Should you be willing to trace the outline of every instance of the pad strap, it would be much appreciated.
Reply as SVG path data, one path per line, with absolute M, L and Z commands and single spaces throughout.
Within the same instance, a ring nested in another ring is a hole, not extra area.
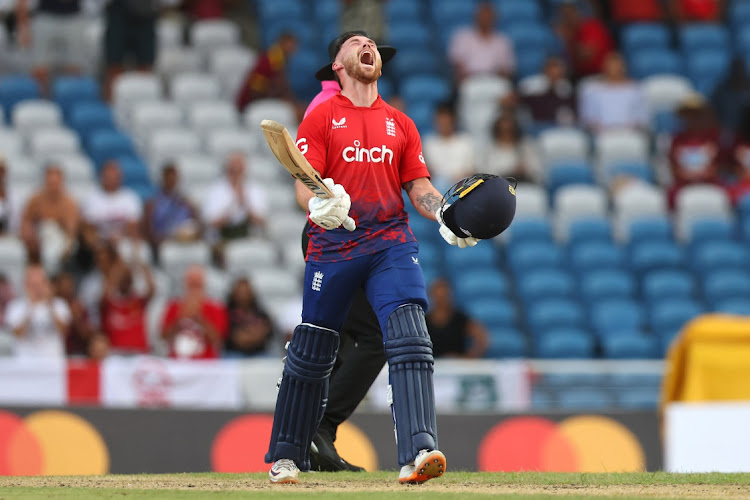
M 333 368 L 339 344 L 338 332 L 308 324 L 300 324 L 295 330 L 289 346 L 276 405 L 269 449 L 265 457 L 266 463 L 271 463 L 283 458 L 292 459 L 302 471 L 310 470 L 309 450 L 312 438 L 323 416 L 327 402 L 329 376 Z
M 402 466 L 413 462 L 419 451 L 425 449 L 430 450 L 437 449 L 437 428 L 433 382 L 433 364 L 432 343 L 428 333 L 422 308 L 415 304 L 407 304 L 396 309 L 387 319 L 385 349 L 389 364 L 389 372 L 393 398 L 393 413 L 398 448 L 399 464 Z

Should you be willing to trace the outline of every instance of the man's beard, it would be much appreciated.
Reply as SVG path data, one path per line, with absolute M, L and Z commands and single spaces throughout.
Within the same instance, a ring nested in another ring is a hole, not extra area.
M 357 54 L 355 54 L 343 62 L 345 72 L 352 78 L 362 83 L 369 84 L 377 81 L 381 73 L 382 63 L 376 62 L 373 66 L 373 71 L 366 72 L 360 65 L 360 62 Z

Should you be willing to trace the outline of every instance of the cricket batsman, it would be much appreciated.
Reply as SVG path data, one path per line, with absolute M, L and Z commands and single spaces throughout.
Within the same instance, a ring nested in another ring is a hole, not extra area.
M 267 462 L 273 463 L 269 475 L 272 483 L 297 483 L 300 470 L 310 470 L 310 445 L 326 406 L 329 376 L 336 359 L 340 332 L 356 290 L 362 285 L 377 316 L 389 366 L 391 400 L 397 440 L 400 483 L 421 483 L 444 474 L 447 460 L 438 447 L 434 393 L 432 344 L 425 325 L 426 289 L 418 258 L 418 245 L 409 228 L 401 188 L 421 215 L 440 223 L 439 232 L 448 243 L 464 248 L 475 245 L 480 240 L 457 227 L 455 213 L 451 219 L 458 233 L 443 225 L 443 214 L 455 212 L 431 184 L 421 151 L 421 139 L 412 120 L 380 99 L 377 88 L 383 58 L 374 42 L 363 31 L 344 32 L 329 47 L 331 78 L 340 81 L 341 92 L 316 107 L 300 124 L 296 145 L 333 191 L 334 198 L 318 199 L 299 181 L 295 184 L 298 203 L 308 206 L 310 225 L 304 282 L 302 321 L 297 327 L 290 342 L 277 400 Z

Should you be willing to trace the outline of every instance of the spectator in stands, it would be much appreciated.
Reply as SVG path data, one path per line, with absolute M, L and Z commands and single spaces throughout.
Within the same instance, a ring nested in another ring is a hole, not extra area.
M 430 308 L 426 316 L 426 321 L 429 333 L 433 343 L 433 352 L 436 357 L 481 358 L 486 351 L 489 343 L 487 330 L 479 323 L 473 320 L 454 305 L 452 295 L 451 287 L 448 281 L 442 277 L 432 282 L 429 289 L 430 301 Z
M 742 119 L 732 146 L 729 161 L 736 181 L 730 186 L 729 190 L 730 198 L 735 205 L 745 196 L 750 192 L 750 106 L 745 106 L 742 111 Z
M 668 0 L 667 5 L 668 10 L 672 19 L 680 23 L 689 22 L 721 22 L 726 5 L 725 0 Z
M 26 269 L 25 284 L 25 295 L 14 300 L 7 307 L 5 319 L 15 338 L 15 356 L 22 358 L 63 358 L 65 354 L 64 340 L 68 330 L 71 318 L 71 312 L 63 299 L 55 298 L 51 285 L 43 268 L 37 265 L 31 265 Z
M 105 282 L 105 287 L 101 302 L 101 322 L 102 330 L 107 336 L 111 347 L 121 353 L 145 353 L 149 351 L 149 344 L 146 328 L 146 310 L 148 305 L 155 293 L 155 284 L 150 267 L 145 263 L 135 260 L 132 267 L 120 259 L 110 271 Z M 140 293 L 135 287 L 134 278 L 135 272 L 139 272 L 145 279 L 146 289 L 144 293 Z
M 559 14 L 560 22 L 557 27 L 557 31 L 566 48 L 567 56 L 570 61 L 574 76 L 578 78 L 599 73 L 603 70 L 606 57 L 616 46 L 606 26 L 601 20 L 593 16 L 585 17 L 580 8 L 577 0 L 565 0 L 561 3 Z
M 286 64 L 291 55 L 297 50 L 298 44 L 296 36 L 285 31 L 271 47 L 259 57 L 255 65 L 251 68 L 240 87 L 236 100 L 237 108 L 241 111 L 253 100 L 265 98 L 280 98 L 295 104 L 294 96 L 286 76 L 285 70 Z
M 72 257 L 76 247 L 81 221 L 77 201 L 66 191 L 63 170 L 58 164 L 50 163 L 45 167 L 43 187 L 27 201 L 21 220 L 21 236 L 33 261 L 40 261 L 49 274 L 56 273 Z
M 113 0 L 108 2 L 105 12 L 104 51 L 105 75 L 104 93 L 107 100 L 111 98 L 112 85 L 116 78 L 125 71 L 128 63 L 132 62 L 135 70 L 148 72 L 152 71 L 156 58 L 156 23 L 162 6 L 173 2 L 162 0 L 141 0 L 129 1 Z
M 663 12 L 661 4 L 659 0 L 640 0 L 636 1 L 628 0 L 612 0 L 611 7 L 611 12 L 613 20 L 617 23 L 648 22 L 656 22 L 663 19 Z
M 541 183 L 542 179 L 542 169 L 539 157 L 532 143 L 524 138 L 517 119 L 513 114 L 503 113 L 495 121 L 493 125 L 491 142 L 484 152 L 481 164 L 481 169 L 483 173 L 495 174 L 504 177 L 512 177 L 521 182 Z
M 476 169 L 475 156 L 476 146 L 469 134 L 457 131 L 456 114 L 452 105 L 446 103 L 438 106 L 434 116 L 434 124 L 435 132 L 425 137 L 423 148 L 425 160 L 430 167 L 430 171 L 433 177 L 433 183 L 446 189 L 459 180 L 471 174 Z
M 340 29 L 341 33 L 358 30 L 366 32 L 374 40 L 378 42 L 384 40 L 387 30 L 386 21 L 384 17 L 382 5 L 385 0 L 341 0 Z
M 93 259 L 95 268 L 86 274 L 80 283 L 79 292 L 79 296 L 90 316 L 91 323 L 96 327 L 101 327 L 101 299 L 105 289 L 105 283 L 110 279 L 109 276 L 116 267 L 123 264 L 117 250 L 112 242 L 108 241 L 102 241 L 93 250 Z
M 55 277 L 53 282 L 56 296 L 65 301 L 71 314 L 71 318 L 68 331 L 66 337 L 66 353 L 69 355 L 87 355 L 89 342 L 95 333 L 95 330 L 90 320 L 89 314 L 84 304 L 78 297 L 76 291 L 76 287 L 75 276 L 69 272 L 63 272 Z
M 169 356 L 179 358 L 196 358 L 200 359 L 217 358 L 221 352 L 221 347 L 227 335 L 227 311 L 222 305 L 209 299 L 205 291 L 205 277 L 203 268 L 198 265 L 193 265 L 187 269 L 184 275 L 184 289 L 181 297 L 172 301 L 168 304 L 162 323 L 161 337 L 169 343 Z
M 740 57 L 735 57 L 732 62 L 727 75 L 717 86 L 711 97 L 711 104 L 716 113 L 721 124 L 727 131 L 733 132 L 742 126 L 742 113 L 746 106 L 750 106 L 750 73 L 744 60 Z
M 225 165 L 225 174 L 212 185 L 208 189 L 203 202 L 202 213 L 210 241 L 216 245 L 214 249 L 221 253 L 221 243 L 232 239 L 248 237 L 253 232 L 264 231 L 267 208 L 265 196 L 261 187 L 247 178 L 246 159 L 244 153 L 232 153 L 227 158 Z
M 101 188 L 90 193 L 83 205 L 84 229 L 84 240 L 89 248 L 95 248 L 100 241 L 116 241 L 125 237 L 137 238 L 139 234 L 138 226 L 142 213 L 141 201 L 134 192 L 122 186 L 120 164 L 115 160 L 110 160 L 104 164 L 101 170 L 100 177 Z
M 623 57 L 618 52 L 612 52 L 606 57 L 601 78 L 594 82 L 587 84 L 580 94 L 579 115 L 583 123 L 591 132 L 596 133 L 609 129 L 623 128 L 638 129 L 645 129 L 649 122 L 649 114 L 645 96 L 639 83 L 629 78 Z
M 567 70 L 565 63 L 561 58 L 553 56 L 546 60 L 541 78 L 534 80 L 534 84 L 520 89 L 520 103 L 533 125 L 533 130 L 537 131 L 541 128 L 547 126 L 573 126 L 576 120 L 576 101 L 574 89 L 566 74 Z
M 37 79 L 45 94 L 50 88 L 51 71 L 60 68 L 64 73 L 78 74 L 86 62 L 82 57 L 85 53 L 86 20 L 82 12 L 83 0 L 38 0 L 32 17 L 31 0 L 16 0 L 17 37 L 20 45 L 31 49 L 32 74 Z
M 225 354 L 232 356 L 251 356 L 265 353 L 272 337 L 273 330 L 271 321 L 269 316 L 258 302 L 255 291 L 246 277 L 235 280 L 226 302 L 229 324 L 229 331 L 225 346 Z
M 7 181 L 7 168 L 5 158 L 0 157 L 0 236 L 9 233 L 11 229 L 13 220 L 13 214 L 16 207 L 10 190 Z
M 152 247 L 155 255 L 158 255 L 159 244 L 168 239 L 175 239 L 181 241 L 193 241 L 201 235 L 200 220 L 200 215 L 197 209 L 179 190 L 179 172 L 175 164 L 170 162 L 162 168 L 162 183 L 155 196 L 147 202 L 144 209 L 143 230 L 145 237 Z
M 457 30 L 450 40 L 448 51 L 449 58 L 454 67 L 454 74 L 459 82 L 470 76 L 485 74 L 492 74 L 507 77 L 512 77 L 516 69 L 516 64 L 513 46 L 511 40 L 504 34 L 496 29 L 496 13 L 492 3 L 485 1 L 478 4 L 475 17 L 475 25 Z
M 669 159 L 673 179 L 673 183 L 668 192 L 669 204 L 673 207 L 676 196 L 680 189 L 687 185 L 698 183 L 710 183 L 720 185 L 720 163 L 722 157 L 719 136 L 719 131 L 707 102 L 700 94 L 694 93 L 685 98 L 678 109 L 678 113 L 684 125 L 682 130 L 673 137 L 669 153 Z
M 101 361 L 110 355 L 110 344 L 107 336 L 101 333 L 95 333 L 89 341 L 87 352 L 89 358 L 96 361 Z

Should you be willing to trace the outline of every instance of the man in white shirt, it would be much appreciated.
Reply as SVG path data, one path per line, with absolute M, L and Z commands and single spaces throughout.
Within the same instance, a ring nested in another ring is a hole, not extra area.
M 101 188 L 90 193 L 83 205 L 83 215 L 85 222 L 84 234 L 89 248 L 94 248 L 100 240 L 117 240 L 125 236 L 134 237 L 138 236 L 138 225 L 142 212 L 142 203 L 140 199 L 133 191 L 122 187 L 120 166 L 116 160 L 110 160 L 102 168 L 100 176 Z
M 208 229 L 208 237 L 215 243 L 221 240 L 248 237 L 254 228 L 264 229 L 266 219 L 267 207 L 264 190 L 258 185 L 248 180 L 246 176 L 246 160 L 243 153 L 232 153 L 227 158 L 225 165 L 225 175 L 216 181 L 210 186 L 205 195 L 202 210 L 203 219 Z
M 65 356 L 64 340 L 71 320 L 71 313 L 64 300 L 54 297 L 51 285 L 42 267 L 37 265 L 27 267 L 25 280 L 26 288 L 26 293 L 24 297 L 18 298 L 9 303 L 5 315 L 5 320 L 15 339 L 14 352 L 17 357 L 31 358 L 50 357 L 61 358 Z
M 423 145 L 423 150 L 426 163 L 430 166 L 430 170 L 433 177 L 433 183 L 438 189 L 445 191 L 453 184 L 459 180 L 470 175 L 475 172 L 475 152 L 476 146 L 469 134 L 456 132 L 456 117 L 455 112 L 449 104 L 442 104 L 436 109 L 434 119 L 435 133 L 426 136 Z
M 644 94 L 639 83 L 630 79 L 627 75 L 626 65 L 622 56 L 618 53 L 612 52 L 605 59 L 603 72 L 600 78 L 580 86 L 579 109 L 579 115 L 585 127 L 595 133 L 610 129 L 620 128 L 641 129 L 648 127 L 649 113 Z
M 451 39 L 448 49 L 449 58 L 455 69 L 455 73 L 460 81 L 470 76 L 488 74 L 509 77 L 515 73 L 516 65 L 514 50 L 512 42 L 508 37 L 495 29 L 496 21 L 495 11 L 491 2 L 482 2 L 477 7 L 475 25 L 458 30 Z

